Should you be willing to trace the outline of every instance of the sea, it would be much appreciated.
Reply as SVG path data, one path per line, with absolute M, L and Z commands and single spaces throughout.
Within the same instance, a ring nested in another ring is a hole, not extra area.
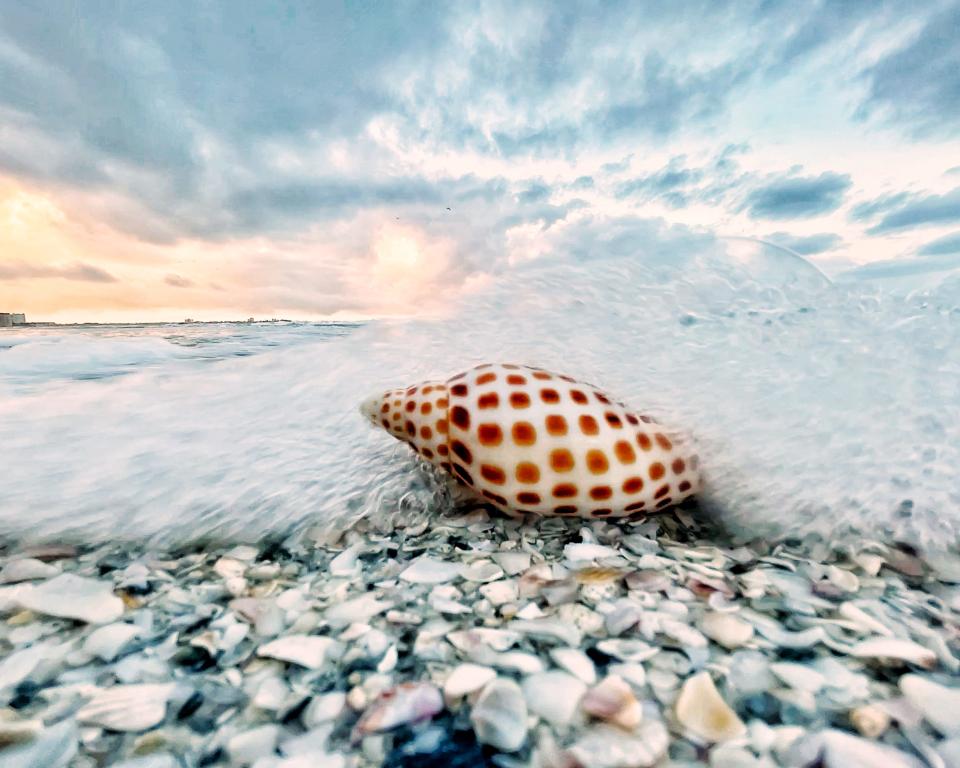
M 432 315 L 362 322 L 185 323 L 0 328 L 0 538 L 33 542 L 145 541 L 169 546 L 198 541 L 260 541 L 265 537 L 342 530 L 361 519 L 386 527 L 445 512 L 450 500 L 443 483 L 405 448 L 361 419 L 357 406 L 371 392 L 449 375 L 490 360 L 538 365 L 598 384 L 633 405 L 693 434 L 706 473 L 700 513 L 714 518 L 733 539 L 811 537 L 835 542 L 854 535 L 929 549 L 955 549 L 960 518 L 960 279 L 947 275 L 918 287 L 867 279 L 833 280 L 795 253 L 758 243 L 717 240 L 683 257 L 668 253 L 553 258 L 522 264 L 453 299 Z

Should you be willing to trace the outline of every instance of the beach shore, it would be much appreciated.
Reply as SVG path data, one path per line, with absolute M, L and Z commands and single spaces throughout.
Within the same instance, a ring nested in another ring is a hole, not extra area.
M 960 689 L 955 688 L 960 575 L 946 558 L 935 568 L 909 551 L 875 542 L 826 544 L 813 540 L 725 548 L 716 530 L 684 511 L 629 525 L 553 519 L 532 525 L 475 511 L 388 532 L 361 524 L 339 540 L 158 552 L 111 545 L 92 549 L 52 546 L 7 551 L 0 574 L 0 764 L 6 766 L 164 768 L 223 765 L 277 768 L 372 766 L 694 766 L 960 766 Z

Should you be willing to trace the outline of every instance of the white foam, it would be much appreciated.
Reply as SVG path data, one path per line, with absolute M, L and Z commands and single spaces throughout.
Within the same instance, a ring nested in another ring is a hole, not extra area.
M 695 432 L 707 474 L 709 510 L 737 531 L 778 536 L 816 531 L 833 538 L 850 527 L 927 544 L 955 542 L 960 505 L 960 288 L 949 282 L 923 295 L 896 296 L 858 285 L 833 285 L 803 261 L 771 249 L 728 247 L 725 254 L 707 246 L 700 257 L 672 267 L 630 259 L 532 265 L 472 297 L 447 318 L 375 323 L 338 340 L 287 347 L 250 357 L 189 366 L 161 363 L 126 376 L 98 382 L 62 381 L 55 387 L 16 392 L 0 401 L 0 439 L 5 457 L 0 478 L 0 533 L 42 538 L 108 539 L 153 536 L 169 541 L 208 536 L 250 539 L 312 525 L 338 529 L 364 514 L 384 521 L 437 506 L 436 489 L 403 446 L 365 424 L 356 408 L 369 390 L 413 383 L 491 359 L 521 361 L 580 376 Z

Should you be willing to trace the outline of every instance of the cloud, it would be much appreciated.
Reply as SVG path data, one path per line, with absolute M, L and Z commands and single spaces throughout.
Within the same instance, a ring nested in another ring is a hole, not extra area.
M 915 195 L 907 197 L 902 203 L 885 214 L 878 223 L 867 230 L 868 234 L 875 235 L 929 225 L 944 224 L 960 221 L 960 186 L 942 195 L 937 194 Z
M 164 279 L 165 284 L 173 287 L 184 288 L 192 287 L 194 285 L 193 281 L 176 274 L 170 273 Z
M 899 192 L 886 194 L 873 199 L 856 204 L 851 209 L 849 218 L 853 221 L 863 221 L 875 218 L 879 214 L 901 205 L 911 198 L 911 193 L 903 191 Z
M 933 16 L 911 40 L 864 70 L 863 75 L 868 84 L 868 92 L 860 113 L 866 116 L 876 116 L 885 121 L 903 124 L 914 134 L 950 136 L 960 134 L 960 44 L 960 4 L 950 3 L 943 11 Z
M 118 282 L 115 277 L 101 268 L 80 262 L 63 266 L 41 266 L 33 265 L 22 262 L 15 262 L 7 264 L 0 264 L 0 280 L 38 279 L 55 278 L 76 281 L 100 283 L 109 283 Z
M 849 175 L 830 172 L 825 172 L 818 176 L 802 177 L 780 177 L 756 188 L 748 194 L 743 206 L 751 217 L 757 219 L 777 219 L 808 218 L 835 211 L 843 202 L 845 194 L 852 184 Z
M 960 253 L 960 232 L 956 232 L 939 238 L 923 246 L 917 251 L 918 255 L 940 255 Z
M 834 233 L 821 233 L 805 236 L 795 236 L 785 232 L 776 232 L 766 236 L 766 240 L 787 248 L 800 255 L 812 255 L 821 253 L 835 248 L 842 243 L 842 238 Z

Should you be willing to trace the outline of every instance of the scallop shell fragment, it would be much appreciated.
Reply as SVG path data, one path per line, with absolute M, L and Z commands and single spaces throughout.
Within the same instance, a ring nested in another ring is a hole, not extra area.
M 720 742 L 739 737 L 746 733 L 746 727 L 731 707 L 726 703 L 717 690 L 709 673 L 701 672 L 686 680 L 676 702 L 676 716 L 680 723 L 692 734 L 709 742 Z

